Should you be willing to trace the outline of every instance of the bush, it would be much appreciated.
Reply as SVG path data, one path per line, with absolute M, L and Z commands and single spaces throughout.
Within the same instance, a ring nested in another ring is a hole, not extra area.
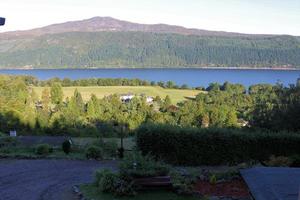
M 119 178 L 119 179 L 116 180 L 114 184 L 114 194 L 118 196 L 132 196 L 136 195 L 136 192 L 134 188 L 135 188 L 133 182 L 131 181 L 127 181 L 129 180 Z
M 118 145 L 116 141 L 106 141 L 108 142 L 104 142 L 103 145 L 103 149 L 105 154 L 109 157 L 116 157 L 117 155 Z
M 120 166 L 120 172 L 122 175 L 136 178 L 141 177 L 143 177 L 164 176 L 168 174 L 170 170 L 169 166 L 163 163 L 155 161 L 152 157 L 148 155 L 144 156 L 139 152 L 137 152 L 130 154 L 126 155 L 124 159 L 121 163 Z
M 114 192 L 114 187 L 115 183 L 118 178 L 118 176 L 110 170 L 105 169 L 96 172 L 96 184 L 101 192 L 107 193 L 111 193 Z
M 209 183 L 212 185 L 216 185 L 217 183 L 217 176 L 214 174 L 210 176 L 209 179 Z
M 300 134 L 284 133 L 274 133 L 248 132 L 240 130 L 228 129 L 215 129 L 181 128 L 177 126 L 163 125 L 142 125 L 137 131 L 137 145 L 139 150 L 146 154 L 150 153 L 157 158 L 160 158 L 170 163 L 184 165 L 201 165 L 205 164 L 209 165 L 230 164 L 235 164 L 255 160 L 262 161 L 267 160 L 271 155 L 280 156 L 278 155 L 288 156 L 300 153 Z
M 96 178 L 95 183 L 96 185 L 102 193 L 110 193 L 114 194 L 118 196 L 132 196 L 136 194 L 134 187 L 133 182 L 126 179 L 121 178 L 118 174 L 114 173 L 111 170 L 105 169 L 96 172 Z
M 175 190 L 177 194 L 184 195 L 189 195 L 193 194 L 195 181 L 196 181 L 196 177 L 192 176 L 184 176 L 177 171 L 173 171 L 169 174 L 171 178 L 171 181 L 172 185 Z
M 0 139 L 0 148 L 3 147 L 12 147 L 16 146 L 18 142 L 17 143 L 17 139 L 12 137 L 6 136 L 2 137 Z
M 41 144 L 37 146 L 35 152 L 36 150 L 36 154 L 41 155 L 47 155 L 51 153 L 52 153 L 53 149 L 50 145 L 46 144 Z
M 65 154 L 69 154 L 71 151 L 71 144 L 69 140 L 65 140 L 62 144 L 62 150 L 63 150 Z
M 115 140 L 104 141 L 103 139 L 99 139 L 91 144 L 94 146 L 96 146 L 102 149 L 103 150 L 103 154 L 106 156 L 112 158 L 110 157 L 115 157 L 117 156 L 118 144 Z
M 85 153 L 87 158 L 90 159 L 103 159 L 103 151 L 100 147 L 94 145 L 87 147 L 87 148 Z

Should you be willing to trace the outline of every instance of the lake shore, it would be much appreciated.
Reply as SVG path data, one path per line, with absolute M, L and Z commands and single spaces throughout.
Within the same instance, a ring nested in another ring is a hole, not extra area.
M 154 66 L 156 67 L 80 67 L 76 68 L 72 67 L 66 67 L 56 68 L 52 67 L 46 68 L 23 67 L 18 67 L 12 68 L 14 67 L 5 68 L 1 68 L 0 66 L 0 70 L 84 70 L 103 69 L 129 69 L 127 70 L 134 69 L 183 69 L 200 69 L 225 70 L 263 70 L 288 71 L 300 71 L 300 66 L 299 68 L 285 67 L 183 67 L 158 67 Z

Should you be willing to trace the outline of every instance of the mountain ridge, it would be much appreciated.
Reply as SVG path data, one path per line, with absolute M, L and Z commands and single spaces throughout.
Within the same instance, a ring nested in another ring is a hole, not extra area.
M 265 34 L 252 34 L 232 32 L 220 31 L 214 31 L 201 29 L 191 28 L 187 28 L 183 26 L 175 25 L 171 25 L 162 23 L 154 24 L 144 24 L 131 22 L 123 20 L 116 19 L 111 17 L 101 17 L 97 16 L 92 18 L 80 20 L 70 21 L 65 22 L 61 23 L 57 23 L 42 27 L 26 30 L 22 30 L 12 31 L 0 33 L 0 37 L 5 37 L 9 38 L 14 37 L 30 37 L 40 36 L 46 34 L 53 34 L 69 32 L 102 32 L 104 31 L 121 32 L 127 31 L 132 32 L 142 32 L 165 33 L 171 33 L 183 35 L 211 36 L 244 37 L 260 37 L 277 36 L 279 35 Z
M 300 37 L 285 35 L 257 35 L 223 32 L 218 32 L 195 29 L 189 29 L 182 27 L 163 24 L 147 25 L 128 22 L 108 17 L 96 17 L 86 20 L 66 22 L 26 31 L 0 33 L 0 68 L 4 69 L 11 68 L 27 69 L 34 68 L 93 68 L 126 67 L 130 68 L 139 67 L 145 68 L 158 67 L 213 67 L 262 68 L 270 68 L 283 69 L 300 68 Z

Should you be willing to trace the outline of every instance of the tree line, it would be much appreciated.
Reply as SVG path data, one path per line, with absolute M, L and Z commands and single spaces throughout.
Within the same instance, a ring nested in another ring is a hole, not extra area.
M 29 76 L 25 75 L 27 76 L 21 76 L 24 80 L 27 85 L 38 86 L 44 87 L 47 86 L 47 87 L 51 86 L 55 83 L 60 83 L 62 87 L 87 86 L 159 86 L 163 88 L 177 89 L 194 89 L 192 88 L 187 85 L 188 84 L 177 85 L 175 82 L 171 81 L 151 81 L 143 80 L 135 78 L 136 79 L 118 78 L 93 78 L 79 79 L 73 80 L 69 78 L 65 78 L 61 79 L 57 77 L 46 80 L 40 80 L 33 76 Z M 206 89 L 203 87 L 196 87 L 195 89 L 201 90 Z
M 14 39 L 1 39 L 0 67 L 15 67 L 54 68 L 121 67 L 207 67 L 211 66 L 218 67 L 296 67 L 300 67 L 300 42 L 297 37 L 289 36 L 261 36 L 237 37 L 215 36 L 195 36 L 191 35 L 187 36 L 174 34 L 165 34 L 134 32 L 104 32 L 88 33 L 75 32 L 71 33 L 51 34 L 33 38 L 30 40 L 26 40 L 18 38 Z
M 222 84 L 212 83 L 207 89 L 207 93 L 199 92 L 195 99 L 187 100 L 174 105 L 169 96 L 163 97 L 156 96 L 153 103 L 147 103 L 145 97 L 136 97 L 127 103 L 123 103 L 118 95 L 113 95 L 100 99 L 92 94 L 89 100 L 84 102 L 79 91 L 75 90 L 73 96 L 65 99 L 61 82 L 53 82 L 50 88 L 45 88 L 39 98 L 30 84 L 21 76 L 10 76 L 0 75 L 0 131 L 6 133 L 10 130 L 16 130 L 20 133 L 29 135 L 36 134 L 86 136 L 116 136 L 121 133 L 124 128 L 130 133 L 143 124 L 165 124 L 183 127 L 191 127 L 206 128 L 211 127 L 236 129 L 240 130 L 247 129 L 261 129 L 273 131 L 285 131 L 295 132 L 299 131 L 300 107 L 300 82 L 288 87 L 278 84 L 274 85 L 262 84 L 250 86 L 247 90 L 243 85 L 227 83 Z

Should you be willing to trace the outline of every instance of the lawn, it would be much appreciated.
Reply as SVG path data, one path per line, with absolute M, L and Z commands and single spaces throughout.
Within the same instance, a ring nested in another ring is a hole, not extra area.
M 78 90 L 82 95 L 84 100 L 86 101 L 90 98 L 91 94 L 95 94 L 98 98 L 103 98 L 104 96 L 108 96 L 112 94 L 124 94 L 131 93 L 139 95 L 141 94 L 145 94 L 148 96 L 153 96 L 151 97 L 159 96 L 164 99 L 166 95 L 169 95 L 172 101 L 172 103 L 176 103 L 175 104 L 188 98 L 194 98 L 197 94 L 201 92 L 201 91 L 197 90 L 193 90 L 171 89 L 165 89 L 160 87 L 150 86 L 92 86 L 82 87 L 78 86 L 80 87 L 64 87 L 63 89 L 64 93 L 64 97 L 71 97 L 73 94 L 75 89 L 77 88 Z M 41 87 L 33 87 L 38 96 L 41 97 L 42 90 L 45 88 Z
M 85 137 L 73 137 L 72 140 L 76 146 L 77 145 L 83 147 L 93 143 L 100 139 L 97 138 Z M 136 145 L 135 140 L 133 137 L 123 138 L 123 147 L 127 150 L 133 150 Z M 121 138 L 103 138 L 103 141 L 106 142 L 115 141 L 118 145 L 120 147 L 121 140 L 119 139 Z
M 82 185 L 80 188 L 81 191 L 87 199 L 102 200 L 201 200 L 201 198 L 192 197 L 184 196 L 179 196 L 174 193 L 170 191 L 158 191 L 152 192 L 154 191 L 145 192 L 141 192 L 137 195 L 134 197 L 116 197 L 110 194 L 103 194 L 97 191 L 97 187 L 94 186 L 90 184 L 91 185 Z

